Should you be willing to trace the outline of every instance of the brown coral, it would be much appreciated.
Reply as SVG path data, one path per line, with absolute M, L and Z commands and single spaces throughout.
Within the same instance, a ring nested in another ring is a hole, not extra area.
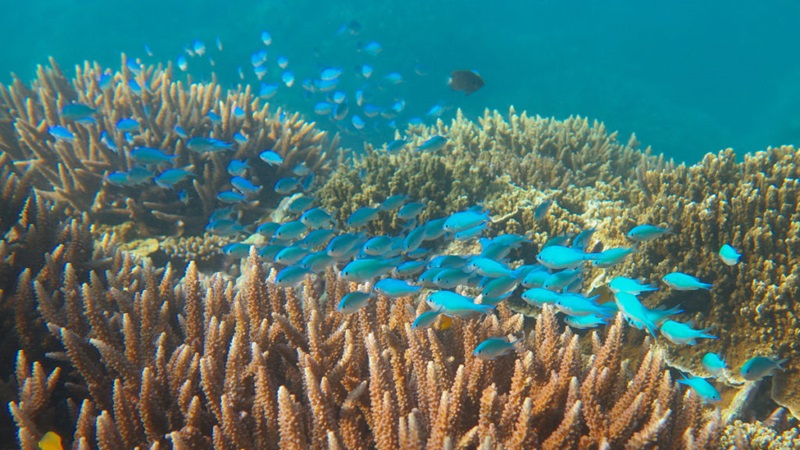
M 123 70 L 113 74 L 98 65 L 87 63 L 76 68 L 76 77 L 70 82 L 52 59 L 49 68 L 39 66 L 37 78 L 30 87 L 16 77 L 12 86 L 0 86 L 0 103 L 9 116 L 0 125 L 0 147 L 14 172 L 31 174 L 28 178 L 40 194 L 77 213 L 87 212 L 92 220 L 107 223 L 133 219 L 143 235 L 183 233 L 199 235 L 207 217 L 219 204 L 215 194 L 230 187 L 226 166 L 231 159 L 248 158 L 257 182 L 266 185 L 257 199 L 264 207 L 277 202 L 271 187 L 278 178 L 288 175 L 293 167 L 303 161 L 311 170 L 323 172 L 330 166 L 329 149 L 337 148 L 338 137 L 328 142 L 326 133 L 316 130 L 313 123 L 304 122 L 298 114 L 286 114 L 279 109 L 274 111 L 252 94 L 249 87 L 223 93 L 217 82 L 185 84 L 175 80 L 172 67 L 139 66 L 137 75 L 123 55 Z M 176 192 L 150 184 L 135 187 L 115 186 L 104 180 L 104 176 L 116 171 L 126 172 L 136 165 L 128 151 L 141 146 L 160 148 L 175 156 L 174 167 L 190 166 L 195 176 L 186 202 L 179 201 Z M 177 124 L 192 137 L 209 137 L 231 142 L 236 131 L 248 135 L 248 141 L 233 151 L 208 155 L 190 151 L 174 129 Z M 72 102 L 79 102 L 96 109 L 95 124 L 78 124 L 60 116 L 59 111 Z M 116 124 L 121 118 L 135 118 L 141 125 L 130 146 Z M 257 157 L 265 149 L 272 149 L 283 156 L 285 163 L 282 169 L 271 169 Z M 75 136 L 74 141 L 54 140 L 47 130 L 56 125 L 67 127 Z M 113 150 L 100 136 L 105 130 L 119 151 Z M 98 80 L 105 75 L 112 78 L 107 88 Z M 222 119 L 216 124 L 207 117 L 211 111 Z M 238 106 L 245 114 L 237 119 L 232 112 Z M 259 208 L 250 215 L 264 212 Z
M 318 289 L 310 279 L 298 291 L 275 288 L 253 253 L 243 278 L 236 286 L 217 275 L 203 281 L 192 264 L 181 282 L 176 283 L 168 270 L 159 276 L 155 269 L 120 259 L 104 279 L 96 275 L 83 284 L 62 284 L 58 292 L 73 292 L 61 299 L 42 294 L 34 297 L 51 333 L 63 344 L 64 352 L 51 355 L 67 365 L 47 372 L 22 351 L 17 358 L 19 397 L 11 406 L 22 448 L 35 448 L 37 439 L 52 425 L 47 412 L 59 402 L 51 393 L 66 388 L 74 427 L 61 433 L 80 445 L 112 448 L 171 444 L 178 448 L 425 448 L 495 446 L 522 448 L 685 447 L 710 448 L 718 434 L 718 417 L 704 415 L 695 395 L 682 396 L 664 366 L 660 350 L 646 347 L 638 362 L 622 360 L 622 319 L 609 329 L 606 340 L 593 336 L 593 357 L 583 363 L 577 337 L 568 330 L 561 332 L 550 308 L 537 319 L 535 332 L 518 355 L 484 362 L 471 356 L 475 345 L 486 337 L 522 333 L 523 319 L 501 306 L 497 314 L 477 320 L 457 321 L 449 331 L 411 329 L 415 305 L 410 297 L 392 301 L 382 297 L 354 316 L 343 316 L 333 309 L 338 299 L 353 287 L 329 272 Z M 36 289 L 44 274 L 33 280 L 20 280 Z M 61 385 L 62 372 L 69 374 L 69 384 Z M 630 375 L 626 367 L 638 367 Z

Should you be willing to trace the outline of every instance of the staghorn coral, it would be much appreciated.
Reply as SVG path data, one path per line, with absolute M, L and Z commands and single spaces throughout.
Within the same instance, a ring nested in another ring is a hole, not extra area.
M 303 121 L 298 114 L 289 115 L 279 109 L 273 112 L 245 87 L 224 93 L 216 82 L 187 84 L 174 80 L 173 67 L 130 65 L 123 54 L 122 71 L 112 73 L 88 62 L 76 68 L 76 77 L 70 83 L 53 59 L 50 67 L 38 67 L 38 78 L 29 86 L 16 77 L 12 85 L 0 87 L 0 109 L 7 111 L 8 118 L 0 122 L 0 147 L 14 172 L 25 175 L 41 195 L 78 214 L 86 212 L 94 222 L 114 223 L 129 220 L 136 222 L 143 237 L 153 234 L 175 234 L 200 235 L 207 216 L 220 205 L 216 193 L 230 188 L 226 166 L 231 159 L 249 158 L 254 181 L 267 185 L 245 214 L 255 217 L 261 214 L 264 207 L 277 202 L 271 187 L 278 178 L 288 175 L 294 166 L 303 162 L 312 170 L 324 173 L 331 164 L 327 151 L 337 148 L 338 136 L 328 142 L 326 133 L 316 130 L 313 123 Z M 190 167 L 195 176 L 185 202 L 178 200 L 177 192 L 150 183 L 143 186 L 117 186 L 104 181 L 104 176 L 115 171 L 126 172 L 134 166 L 129 150 L 141 146 L 160 148 L 175 156 L 174 167 Z M 231 142 L 234 133 L 241 132 L 248 136 L 248 141 L 233 151 L 211 154 L 200 154 L 190 151 L 174 129 L 177 124 L 191 137 L 208 136 Z M 95 123 L 79 124 L 60 116 L 59 111 L 72 102 L 80 102 L 96 109 Z M 131 145 L 115 126 L 121 118 L 133 118 L 140 123 L 140 131 L 133 133 Z M 271 169 L 257 157 L 267 147 L 284 156 L 284 168 Z M 47 130 L 54 125 L 66 126 L 75 136 L 74 141 L 54 140 Z M 111 148 L 100 136 L 105 130 L 119 151 Z M 243 118 L 236 118 L 232 112 L 236 106 L 244 111 Z M 222 118 L 217 124 L 207 117 L 211 111 Z M 110 87 L 100 82 L 101 77 L 111 77 Z M 135 74 L 131 66 L 140 68 Z
M 736 381 L 739 367 L 754 354 L 788 357 L 787 369 L 774 377 L 772 397 L 800 418 L 800 281 L 800 254 L 798 202 L 800 198 L 800 154 L 792 147 L 771 148 L 737 160 L 732 149 L 708 155 L 701 162 L 690 167 L 634 150 L 638 145 L 634 137 L 623 147 L 599 124 L 590 125 L 586 119 L 572 118 L 562 122 L 516 115 L 512 108 L 506 120 L 496 112 L 486 113 L 477 125 L 459 116 L 450 126 L 412 127 L 407 133 L 416 144 L 437 133 L 449 138 L 446 148 L 436 154 L 418 153 L 410 149 L 391 154 L 367 147 L 365 155 L 354 160 L 351 166 L 341 164 L 318 193 L 328 207 L 337 206 L 340 220 L 361 205 L 376 203 L 391 194 L 405 193 L 430 205 L 421 220 L 440 217 L 480 203 L 492 213 L 492 224 L 487 234 L 520 233 L 530 238 L 533 243 L 512 255 L 528 264 L 547 239 L 593 227 L 597 229 L 591 250 L 631 245 L 624 234 L 635 225 L 645 223 L 670 225 L 674 234 L 645 245 L 623 264 L 607 270 L 589 269 L 585 288 L 595 288 L 617 275 L 643 278 L 653 283 L 669 272 L 681 269 L 716 285 L 711 293 L 662 290 L 645 298 L 647 306 L 680 306 L 688 312 L 680 320 L 694 319 L 698 326 L 732 331 L 719 334 L 721 338 L 690 347 L 667 346 L 670 364 L 704 375 L 699 363 L 704 352 L 715 351 L 725 355 Z M 720 247 L 728 242 L 744 254 L 741 265 L 727 267 L 716 257 Z M 403 227 L 393 214 L 382 212 L 379 220 L 370 225 L 370 231 L 383 234 Z M 542 221 L 534 221 L 534 208 L 545 199 L 556 200 L 549 214 Z
M 492 212 L 501 215 L 518 212 L 523 226 L 531 229 L 533 209 L 545 195 L 565 205 L 578 204 L 559 191 L 575 186 L 591 186 L 604 183 L 608 192 L 621 188 L 626 180 L 634 177 L 636 167 L 644 160 L 659 160 L 637 150 L 638 143 L 633 135 L 625 146 L 616 140 L 616 133 L 608 134 L 603 124 L 574 116 L 564 121 L 519 115 L 511 108 L 507 121 L 500 113 L 486 111 L 478 123 L 467 120 L 460 112 L 448 127 L 440 121 L 435 127 L 412 126 L 407 131 L 409 143 L 406 149 L 390 154 L 367 145 L 363 156 L 354 158 L 352 164 L 340 165 L 317 194 L 326 206 L 337 209 L 340 221 L 359 206 L 380 202 L 387 196 L 400 193 L 428 201 L 429 207 L 422 219 L 442 216 L 477 204 L 492 205 L 521 188 L 523 195 L 515 205 Z M 418 153 L 411 147 L 436 134 L 448 137 L 447 147 L 436 154 Z M 382 232 L 400 227 L 388 217 L 375 223 L 373 231 Z
M 310 279 L 298 290 L 276 288 L 253 252 L 242 277 L 234 283 L 218 275 L 203 279 L 193 263 L 179 283 L 168 269 L 161 275 L 154 269 L 125 257 L 103 275 L 94 274 L 81 285 L 69 275 L 55 292 L 71 293 L 60 298 L 42 290 L 39 278 L 20 280 L 38 293 L 35 299 L 50 332 L 65 348 L 50 355 L 60 366 L 48 371 L 25 352 L 19 352 L 16 374 L 19 396 L 9 407 L 19 428 L 17 435 L 22 449 L 36 448 L 37 439 L 51 426 L 51 411 L 66 396 L 72 425 L 60 431 L 80 448 L 124 448 L 170 445 L 176 448 L 474 448 L 478 446 L 514 448 L 712 448 L 720 431 L 718 415 L 707 415 L 691 391 L 682 396 L 664 366 L 661 350 L 648 346 L 633 360 L 623 359 L 621 317 L 604 338 L 592 336 L 593 357 L 583 358 L 577 337 L 568 330 L 561 332 L 551 309 L 546 308 L 536 321 L 535 332 L 518 355 L 485 362 L 471 356 L 476 343 L 489 336 L 522 333 L 524 319 L 501 306 L 496 316 L 456 322 L 449 330 L 413 330 L 409 325 L 417 307 L 409 297 L 391 301 L 382 297 L 357 314 L 346 317 L 335 312 L 336 301 L 354 287 L 329 272 L 319 284 Z

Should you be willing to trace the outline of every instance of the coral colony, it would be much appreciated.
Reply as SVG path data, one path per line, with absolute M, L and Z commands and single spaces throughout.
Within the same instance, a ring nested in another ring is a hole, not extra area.
M 53 61 L 30 86 L 19 80 L 0 89 L 0 232 L 0 319 L 4 332 L 0 349 L 0 393 L 11 414 L 0 418 L 0 435 L 17 437 L 1 447 L 42 448 L 420 449 L 457 448 L 702 448 L 800 445 L 795 419 L 800 415 L 800 306 L 799 155 L 792 147 L 771 148 L 736 162 L 732 150 L 710 155 L 694 166 L 678 165 L 640 149 L 634 136 L 622 144 L 599 123 L 576 117 L 562 121 L 487 111 L 476 123 L 459 114 L 450 124 L 412 125 L 383 146 L 351 152 L 299 115 L 273 109 L 247 87 L 225 93 L 218 84 L 174 81 L 172 67 L 137 66 L 126 59 L 117 73 L 87 62 L 70 82 Z

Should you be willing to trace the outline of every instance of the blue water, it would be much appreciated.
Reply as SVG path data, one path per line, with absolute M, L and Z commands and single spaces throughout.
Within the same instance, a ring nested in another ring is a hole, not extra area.
M 653 2 L 607 1 L 527 2 L 423 1 L 385 2 L 347 1 L 327 2 L 303 0 L 288 2 L 203 1 L 185 2 L 152 1 L 122 2 L 44 0 L 35 2 L 7 2 L 0 19 L 0 81 L 8 82 L 13 71 L 26 81 L 33 77 L 35 66 L 51 55 L 66 69 L 87 58 L 117 68 L 121 51 L 147 62 L 174 61 L 195 38 L 204 41 L 215 64 L 213 68 L 202 58 L 188 59 L 194 79 L 209 78 L 211 69 L 227 87 L 239 82 L 237 66 L 243 66 L 247 82 L 259 88 L 250 63 L 250 54 L 264 47 L 259 34 L 267 29 L 274 39 L 269 51 L 269 82 L 280 80 L 275 59 L 280 53 L 288 57 L 298 82 L 290 89 L 284 88 L 270 101 L 302 112 L 325 127 L 343 130 L 347 145 L 358 148 L 364 139 L 377 144 L 393 135 L 385 119 L 364 131 L 354 130 L 348 119 L 338 124 L 311 111 L 319 96 L 307 100 L 300 85 L 304 78 L 317 76 L 322 66 L 344 67 L 342 88 L 351 96 L 364 82 L 354 74 L 357 66 L 367 61 L 375 67 L 375 79 L 394 70 L 404 75 L 405 83 L 381 90 L 373 85 L 376 101 L 406 100 L 406 110 L 395 120 L 400 128 L 415 115 L 433 123 L 425 114 L 436 103 L 448 106 L 441 118 L 447 122 L 459 107 L 471 118 L 479 116 L 485 108 L 507 110 L 509 104 L 533 114 L 563 118 L 575 113 L 604 121 L 610 130 L 619 130 L 624 141 L 634 131 L 642 144 L 682 161 L 694 162 L 708 152 L 731 146 L 740 154 L 782 144 L 800 144 L 800 68 L 796 30 L 800 4 L 787 0 L 760 5 L 754 2 Z M 486 81 L 486 86 L 470 96 L 448 90 L 446 79 L 453 69 L 476 69 Z M 380 41 L 384 51 L 375 58 L 354 51 L 358 42 Z M 360 35 L 337 34 L 340 25 L 355 19 L 363 26 Z M 413 72 L 419 64 L 429 73 L 420 77 Z M 221 53 L 214 48 L 217 35 L 225 47 Z M 145 43 L 155 52 L 151 59 L 144 52 Z

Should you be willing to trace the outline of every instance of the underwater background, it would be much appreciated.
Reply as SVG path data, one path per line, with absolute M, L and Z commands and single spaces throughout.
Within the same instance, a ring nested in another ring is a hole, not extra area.
M 766 3 L 676 1 L 642 4 L 616 0 L 601 2 L 536 2 L 420 1 L 386 2 L 349 1 L 329 2 L 309 1 L 277 2 L 217 1 L 171 2 L 147 0 L 136 2 L 62 1 L 15 2 L 4 8 L 0 21 L 0 81 L 8 83 L 12 71 L 25 80 L 33 78 L 35 66 L 51 55 L 67 69 L 89 58 L 105 66 L 118 64 L 120 51 L 149 63 L 174 61 L 195 38 L 205 42 L 223 87 L 238 83 L 237 67 L 244 67 L 247 83 L 259 86 L 250 66 L 250 54 L 264 47 L 258 36 L 267 29 L 274 39 L 269 56 L 272 69 L 277 54 L 285 55 L 298 79 L 293 89 L 281 89 L 270 103 L 286 105 L 314 120 L 313 101 L 304 98 L 300 80 L 315 76 L 321 67 L 338 66 L 350 71 L 362 63 L 374 64 L 376 76 L 398 71 L 405 81 L 391 92 L 406 102 L 404 114 L 397 118 L 397 125 L 418 116 L 431 124 L 434 120 L 425 114 L 436 104 L 446 106 L 441 116 L 447 122 L 460 107 L 470 119 L 480 116 L 485 108 L 505 110 L 510 104 L 531 114 L 564 119 L 573 113 L 602 121 L 622 136 L 635 132 L 640 143 L 679 161 L 696 162 L 706 153 L 732 146 L 739 154 L 800 141 L 800 60 L 797 56 L 796 20 L 800 15 L 800 5 L 789 0 Z M 461 68 L 477 70 L 486 81 L 484 89 L 468 97 L 446 88 L 448 73 Z M 364 138 L 377 146 L 392 139 L 392 129 L 370 130 L 370 123 L 361 133 L 351 128 L 343 136 L 344 145 L 359 149 Z M 189 59 L 189 71 L 196 80 L 209 79 L 209 62 Z M 356 45 L 375 40 L 384 48 L 376 58 L 355 51 Z M 337 32 L 342 25 L 355 20 L 362 26 L 357 36 Z M 279 82 L 280 70 L 271 70 L 264 81 Z M 219 36 L 225 51 L 217 53 L 213 42 Z M 338 126 L 321 120 L 321 129 Z M 152 59 L 144 51 L 145 44 L 153 51 Z M 424 76 L 415 75 L 415 68 L 422 68 Z

